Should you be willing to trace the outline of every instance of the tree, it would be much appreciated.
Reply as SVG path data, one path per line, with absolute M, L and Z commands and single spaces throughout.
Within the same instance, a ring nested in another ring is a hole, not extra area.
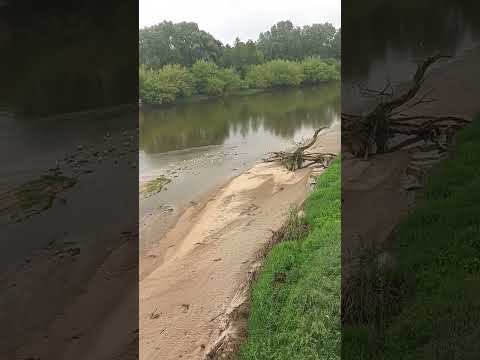
M 165 21 L 162 23 L 139 30 L 139 62 L 149 68 L 157 69 L 167 64 L 178 64 L 186 66 L 192 66 L 196 61 L 201 59 L 215 62 L 219 60 L 224 46 L 210 34 L 199 29 L 197 24 L 192 22 L 183 22 L 175 24 L 171 22 Z
M 308 25 L 302 28 L 296 27 L 289 21 L 281 21 L 271 27 L 269 31 L 260 34 L 257 44 L 258 49 L 263 52 L 267 60 L 281 59 L 296 60 L 300 60 L 308 56 L 333 57 L 340 58 L 340 35 L 332 24 L 328 23 Z
M 331 44 L 332 57 L 338 59 L 342 58 L 341 57 L 341 29 L 339 28 L 334 36 L 334 37 Z
M 220 62 L 222 66 L 227 67 L 232 67 L 236 70 L 244 77 L 250 65 L 255 65 L 260 64 L 264 62 L 264 57 L 262 52 L 257 49 L 257 45 L 252 41 L 250 40 L 245 43 L 241 42 L 239 38 L 237 38 L 234 43 L 234 47 L 227 45 L 224 49 L 222 57 Z
M 304 26 L 302 30 L 302 40 L 304 51 L 304 56 L 317 56 L 325 58 L 333 57 L 332 44 L 334 40 L 337 31 L 333 25 L 329 23 L 323 24 L 314 24 L 310 26 Z
M 302 46 L 300 39 L 301 33 L 299 28 L 293 26 L 292 22 L 288 21 L 281 21 L 274 25 L 273 25 L 269 31 L 260 34 L 257 44 L 259 49 L 264 53 L 267 60 L 278 59 L 290 59 L 288 60 L 298 59 L 302 52 L 301 46 Z

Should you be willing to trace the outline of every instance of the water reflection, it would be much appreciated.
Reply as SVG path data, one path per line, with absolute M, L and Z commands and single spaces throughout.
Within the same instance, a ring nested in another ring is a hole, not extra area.
M 371 72 L 375 72 L 382 63 L 388 63 L 398 59 L 400 54 L 412 61 L 419 57 L 424 57 L 438 51 L 453 55 L 462 48 L 480 40 L 480 2 L 465 0 L 447 0 L 443 1 L 431 0 L 418 1 L 414 0 L 397 1 L 375 0 L 363 1 L 347 0 L 342 3 L 344 9 L 342 23 L 342 60 L 343 64 L 342 81 L 358 77 L 366 77 Z
M 331 123 L 333 117 L 338 114 L 340 107 L 339 84 L 332 84 L 323 87 L 286 90 L 262 93 L 253 95 L 229 97 L 210 101 L 180 104 L 170 107 L 145 108 L 140 111 L 140 149 L 149 154 L 165 152 L 209 145 L 220 145 L 226 143 L 228 139 L 240 136 L 245 138 L 252 134 L 258 134 L 264 132 L 279 138 L 288 139 L 293 138 L 296 132 L 303 128 L 314 128 Z
M 474 47 L 480 43 L 480 2 L 465 0 L 446 0 L 442 1 L 430 0 L 419 1 L 415 0 L 396 1 L 376 0 L 359 1 L 353 0 L 345 0 L 342 4 L 343 9 L 342 28 L 342 109 L 346 112 L 357 112 L 364 107 L 364 102 L 358 90 L 358 85 L 376 89 L 383 88 L 388 80 L 395 85 L 409 80 L 416 69 L 417 63 L 437 52 L 455 56 L 467 48 Z

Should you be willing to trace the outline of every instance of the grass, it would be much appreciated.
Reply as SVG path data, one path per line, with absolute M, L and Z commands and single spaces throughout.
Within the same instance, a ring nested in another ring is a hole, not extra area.
M 479 359 L 480 347 L 480 262 L 480 117 L 458 134 L 456 144 L 450 158 L 440 163 L 433 169 L 426 182 L 424 191 L 416 209 L 396 230 L 392 243 L 392 253 L 396 265 L 389 276 L 399 283 L 400 301 L 400 312 L 381 321 L 347 326 L 342 333 L 342 357 L 346 359 L 406 359 Z
M 11 222 L 21 221 L 31 216 L 39 213 L 50 208 L 58 194 L 67 189 L 75 185 L 76 179 L 58 175 L 45 175 L 36 179 L 30 181 L 0 195 L 0 217 L 8 216 Z
M 251 360 L 276 359 L 300 360 L 318 359 L 327 360 L 340 358 L 340 297 L 341 263 L 340 259 L 341 233 L 340 213 L 341 209 L 340 190 L 340 160 L 335 160 L 324 174 L 319 178 L 315 189 L 304 205 L 305 216 L 302 221 L 291 215 L 293 222 L 288 231 L 295 239 L 287 239 L 274 246 L 266 259 L 259 278 L 253 285 L 251 300 L 251 312 L 248 327 L 248 338 L 237 355 L 238 360 Z M 308 231 L 291 229 L 297 226 Z
M 140 192 L 144 195 L 146 196 L 150 196 L 162 191 L 163 187 L 172 181 L 164 176 L 160 176 L 146 183 L 142 188 Z

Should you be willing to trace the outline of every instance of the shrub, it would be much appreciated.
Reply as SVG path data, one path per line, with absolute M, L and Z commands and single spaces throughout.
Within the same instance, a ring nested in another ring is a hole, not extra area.
M 313 84 L 335 80 L 340 80 L 340 72 L 339 65 L 338 61 L 331 59 L 324 60 L 317 57 L 310 57 L 305 59 L 302 63 L 303 72 L 304 76 L 304 83 Z
M 196 84 L 196 88 L 199 93 L 213 96 L 222 95 L 231 91 L 239 89 L 243 87 L 243 82 L 238 73 L 233 68 L 223 69 L 220 68 L 214 63 L 201 60 L 195 63 L 192 68 L 192 75 Z
M 268 70 L 271 74 L 272 78 L 272 86 L 277 87 L 284 87 L 297 86 L 301 84 L 303 80 L 303 74 L 302 69 L 300 64 L 296 62 L 283 60 L 274 60 L 266 64 Z
M 272 83 L 272 78 L 271 73 L 269 73 L 265 64 L 261 65 L 251 66 L 247 72 L 246 77 L 246 81 L 247 85 L 251 88 L 267 88 L 271 87 Z
M 220 69 L 217 74 L 217 77 L 224 83 L 224 87 L 223 89 L 225 93 L 243 88 L 245 88 L 245 83 L 241 78 L 239 74 L 232 68 L 227 68 L 229 69 Z
M 283 60 L 273 60 L 266 63 L 249 67 L 244 81 L 234 68 L 219 68 L 215 63 L 204 60 L 197 60 L 190 70 L 180 65 L 166 65 L 158 70 L 147 69 L 142 65 L 139 69 L 139 87 L 140 97 L 146 104 L 164 104 L 173 102 L 181 97 L 188 97 L 195 93 L 213 96 L 219 96 L 239 89 L 246 88 L 295 87 L 303 83 L 313 84 L 340 79 L 340 64 L 337 60 L 331 59 L 324 60 L 314 57 L 306 59 L 302 62 Z
M 257 88 L 280 87 L 291 87 L 300 85 L 303 80 L 303 74 L 301 65 L 297 62 L 284 60 L 273 60 L 261 65 L 252 66 L 249 70 L 246 77 L 247 82 L 250 87 Z
M 139 71 L 140 98 L 146 103 L 151 104 L 163 104 L 170 103 L 181 97 L 191 96 L 194 92 L 194 84 L 192 75 L 185 67 L 178 65 L 167 65 L 158 70 L 151 70 L 141 67 Z
M 214 63 L 203 60 L 199 60 L 194 63 L 191 69 L 192 74 L 194 79 L 195 87 L 198 93 L 203 94 L 208 94 L 212 89 L 219 85 L 217 81 L 211 79 L 215 78 L 218 71 L 218 66 Z

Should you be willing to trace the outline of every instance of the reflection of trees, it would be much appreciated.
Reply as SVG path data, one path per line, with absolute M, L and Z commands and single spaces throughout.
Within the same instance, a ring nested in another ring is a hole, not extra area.
M 143 124 L 140 122 L 140 136 L 141 142 L 140 146 L 147 152 L 154 153 L 212 144 L 221 144 L 228 135 L 229 130 L 228 124 L 225 120 L 226 115 L 222 106 L 197 106 L 191 106 L 195 104 L 186 104 L 166 109 L 155 109 L 143 111 Z
M 343 75 L 348 77 L 368 75 L 370 68 L 375 60 L 385 61 L 387 50 L 391 48 L 423 57 L 430 55 L 435 51 L 441 50 L 446 53 L 450 53 L 454 51 L 458 41 L 470 28 L 478 32 L 480 28 L 480 2 L 467 0 L 426 0 L 422 1 L 414 0 L 393 1 L 371 0 L 363 1 L 347 0 L 342 3 L 345 15 L 342 20 L 343 34 Z
M 52 6 L 25 0 L 23 1 L 7 1 L 0 14 L 0 28 L 11 29 L 12 39 L 4 44 L 0 39 L 3 63 L 0 69 L 0 76 L 2 80 L 1 97 L 9 106 L 23 112 L 46 114 L 75 111 L 128 103 L 135 103 L 137 99 L 137 39 L 135 31 L 138 27 L 136 20 L 131 15 L 135 8 L 135 2 L 120 2 L 113 7 L 98 7 L 98 2 L 91 0 L 82 1 L 80 5 L 75 2 Z
M 145 152 L 154 153 L 215 144 L 222 144 L 231 133 L 238 133 L 244 137 L 262 127 L 276 136 L 291 138 L 297 130 L 303 126 L 317 127 L 329 123 L 332 119 L 332 110 L 338 113 L 340 107 L 339 84 L 316 88 L 297 89 L 262 93 L 250 96 L 231 97 L 212 101 L 180 104 L 167 108 L 147 108 L 141 113 L 140 128 L 141 147 Z

